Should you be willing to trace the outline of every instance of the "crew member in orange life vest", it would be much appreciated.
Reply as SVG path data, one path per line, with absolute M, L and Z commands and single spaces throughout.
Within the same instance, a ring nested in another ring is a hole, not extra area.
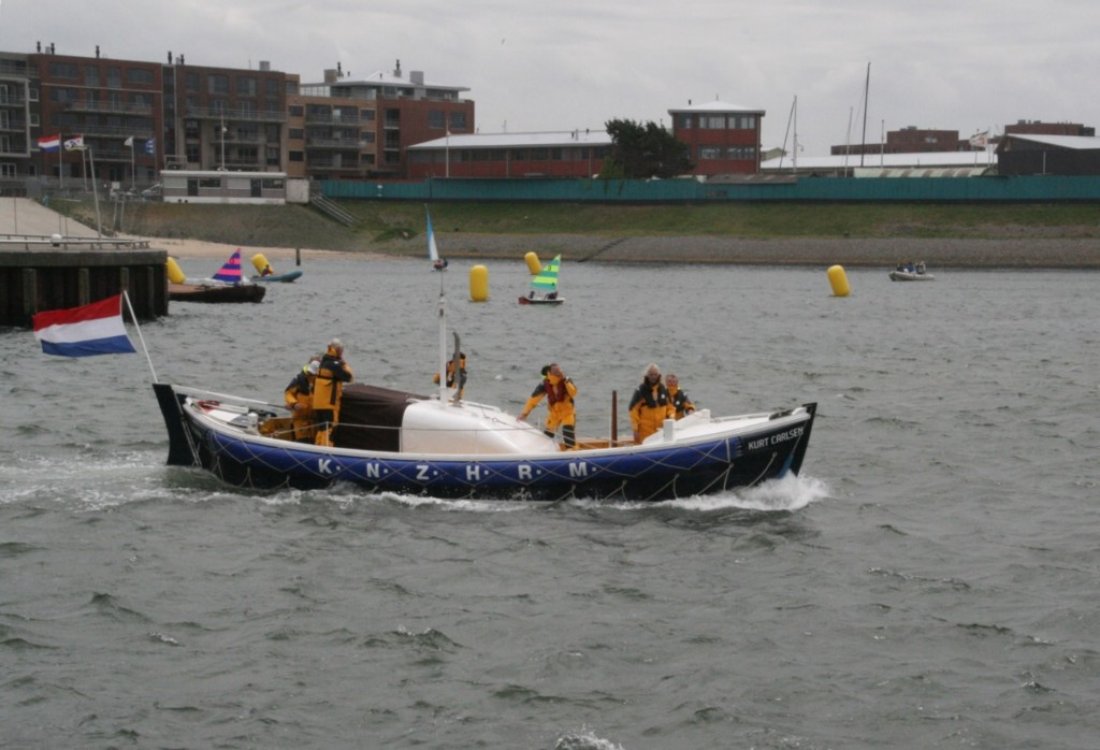
M 576 418 L 574 400 L 578 390 L 572 381 L 565 376 L 559 364 L 553 363 L 542 368 L 543 379 L 531 394 L 518 418 L 524 420 L 543 398 L 547 398 L 548 414 L 544 431 L 552 439 L 558 426 L 562 426 L 562 438 L 566 448 L 573 448 L 575 444 L 575 426 Z
M 661 373 L 657 364 L 651 364 L 646 367 L 643 381 L 635 391 L 631 399 L 629 409 L 635 443 L 639 443 L 660 429 L 665 419 L 674 419 L 676 413 L 667 389 L 661 381 Z
M 343 359 L 344 347 L 340 339 L 334 338 L 329 343 L 326 351 L 321 360 L 314 383 L 312 403 L 318 428 L 315 437 L 315 444 L 325 446 L 332 446 L 332 431 L 338 423 L 344 383 L 352 382 L 353 376 L 351 369 Z
M 675 410 L 675 418 L 679 420 L 695 411 L 695 406 L 686 393 L 679 388 L 679 383 L 677 375 L 671 372 L 665 378 L 667 391 Z
M 284 391 L 284 397 L 287 408 L 291 411 L 294 439 L 300 442 L 313 443 L 315 438 L 314 415 L 312 400 L 313 387 L 319 368 L 322 355 L 318 354 L 313 357 L 292 380 Z

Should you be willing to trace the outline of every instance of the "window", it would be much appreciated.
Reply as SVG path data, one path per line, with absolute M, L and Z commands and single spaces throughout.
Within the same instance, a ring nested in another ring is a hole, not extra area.
M 304 116 L 304 108 L 299 105 L 293 105 L 289 107 L 289 115 L 292 117 L 300 117 Z
M 302 140 L 304 137 L 304 133 L 303 129 L 297 128 L 290 128 L 288 134 L 288 138 L 292 140 Z
M 705 129 L 726 129 L 725 117 L 724 115 L 700 115 L 700 128 Z
M 288 158 L 290 162 L 304 162 L 304 153 L 301 151 L 290 151 L 288 154 Z
M 722 158 L 722 150 L 720 147 L 710 146 L 700 146 L 698 152 L 698 156 L 699 160 L 714 160 Z
M 751 146 L 735 146 L 727 149 L 727 158 L 734 160 L 755 160 L 756 156 L 756 149 Z
M 692 129 L 693 127 L 692 114 L 681 113 L 676 116 L 677 118 L 678 127 L 682 129 Z
M 210 74 L 208 77 L 208 93 L 213 94 L 229 94 L 229 85 L 228 76 L 219 74 Z
M 238 76 L 236 82 L 237 94 L 244 96 L 255 96 L 257 93 L 257 81 L 254 77 L 248 76 Z
M 122 82 L 121 69 L 117 67 L 109 67 L 107 70 L 107 86 L 110 88 L 121 88 Z
M 265 149 L 265 161 L 268 166 L 279 166 L 280 162 L 280 150 L 278 146 L 267 146 Z M 282 184 L 278 185 L 281 189 Z
M 360 113 L 361 120 L 365 122 L 375 122 L 375 110 L 371 109 L 362 109 Z
M 86 86 L 98 87 L 100 83 L 99 67 L 91 66 L 86 66 L 85 71 L 84 82 Z
M 78 66 L 72 63 L 55 61 L 49 64 L 49 73 L 51 77 L 58 78 L 71 79 L 76 80 L 79 76 Z
M 455 111 L 450 113 L 450 131 L 463 131 L 467 130 L 467 119 L 466 112 L 462 111 Z
M 16 168 L 14 163 L 0 163 L 0 177 L 11 178 L 16 177 Z
M 445 113 L 441 110 L 429 110 L 428 115 L 428 127 L 432 129 L 444 129 L 446 120 Z
M 185 90 L 189 92 L 198 92 L 200 88 L 200 80 L 198 74 L 194 72 L 188 72 L 185 76 Z
M 738 115 L 730 117 L 731 124 L 731 128 L 753 130 L 756 128 L 756 121 L 757 119 L 755 115 Z
M 130 85 L 151 85 L 156 81 L 152 70 L 141 68 L 130 68 L 127 72 L 127 80 Z
M 77 97 L 75 89 L 63 88 L 53 88 L 50 92 L 50 97 L 51 101 L 59 103 L 64 103 L 76 101 Z

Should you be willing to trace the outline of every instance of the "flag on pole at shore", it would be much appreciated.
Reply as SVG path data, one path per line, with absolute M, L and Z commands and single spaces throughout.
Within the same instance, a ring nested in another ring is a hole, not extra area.
M 54 135 L 40 137 L 37 142 L 40 150 L 44 152 L 51 152 L 60 150 L 61 137 L 59 133 Z
M 150 138 L 145 141 L 144 149 L 146 154 L 151 155 L 155 155 L 156 143 L 156 138 Z
M 121 312 L 122 295 L 118 294 L 84 306 L 39 312 L 33 316 L 32 323 L 35 337 L 40 343 L 44 353 L 61 356 L 78 357 L 117 353 L 132 353 L 136 351 L 126 332 Z
M 130 147 L 132 148 L 134 144 L 134 140 L 133 136 L 129 136 L 124 142 L 124 146 Z
M 64 143 L 64 147 L 66 151 L 79 150 L 83 150 L 85 146 L 84 142 L 83 135 L 77 135 L 65 140 Z

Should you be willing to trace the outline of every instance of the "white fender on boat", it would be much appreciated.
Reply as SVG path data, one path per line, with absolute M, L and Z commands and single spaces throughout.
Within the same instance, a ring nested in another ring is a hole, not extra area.
M 846 273 L 843 267 L 839 265 L 833 265 L 828 269 L 827 273 L 834 296 L 841 297 L 849 296 L 850 288 Z
M 478 264 L 473 266 L 470 270 L 469 277 L 470 296 L 472 301 L 477 302 L 483 302 L 488 300 L 489 296 L 489 289 L 488 270 L 486 266 Z

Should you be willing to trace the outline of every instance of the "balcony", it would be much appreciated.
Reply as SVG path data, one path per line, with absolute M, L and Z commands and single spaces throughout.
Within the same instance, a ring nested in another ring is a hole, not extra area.
M 237 109 L 220 109 L 205 107 L 185 106 L 183 117 L 204 120 L 223 120 L 227 122 L 240 121 L 275 122 L 286 122 L 287 116 L 285 111 L 261 111 Z
M 119 102 L 112 102 L 108 100 L 95 100 L 93 101 L 73 101 L 64 103 L 64 110 L 72 112 L 105 113 L 125 114 L 149 116 L 153 111 L 153 106 L 149 104 L 139 104 Z
M 356 161 L 351 160 L 313 159 L 307 160 L 307 170 L 314 170 L 341 171 L 356 171 L 360 170 L 362 166 Z
M 306 149 L 329 149 L 352 150 L 358 151 L 361 147 L 362 141 L 357 138 L 332 138 L 308 137 L 306 141 Z
M 361 122 L 361 118 L 357 115 L 342 114 L 338 116 L 327 113 L 310 113 L 306 112 L 305 117 L 305 123 L 316 124 L 357 125 Z

